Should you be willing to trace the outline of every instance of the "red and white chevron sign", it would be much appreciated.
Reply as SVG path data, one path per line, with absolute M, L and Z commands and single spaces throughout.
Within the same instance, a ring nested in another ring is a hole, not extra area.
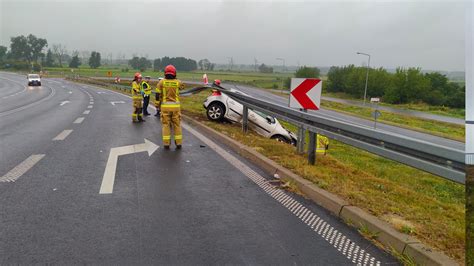
M 321 79 L 305 78 L 291 78 L 291 89 L 289 107 L 292 108 L 304 109 L 319 110 L 321 97 L 322 83 Z

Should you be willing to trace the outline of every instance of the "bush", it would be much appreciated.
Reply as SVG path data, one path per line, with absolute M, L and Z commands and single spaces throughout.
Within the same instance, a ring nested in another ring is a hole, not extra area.
M 301 67 L 296 71 L 295 76 L 297 78 L 319 78 L 320 76 L 320 72 L 319 68 L 315 67 L 308 67 L 304 66 L 302 67 Z

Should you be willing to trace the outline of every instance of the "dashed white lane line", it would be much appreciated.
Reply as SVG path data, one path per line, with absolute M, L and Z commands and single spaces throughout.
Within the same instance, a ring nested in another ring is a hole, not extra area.
M 85 114 L 89 114 L 90 112 L 90 110 L 86 110 L 82 113 Z
M 90 109 L 94 106 L 90 105 L 86 108 Z
M 32 155 L 26 159 L 14 168 L 4 175 L 4 176 L 0 177 L 0 182 L 14 182 L 24 174 L 43 158 L 46 154 L 38 154 L 36 155 Z
M 186 124 L 182 123 L 182 127 L 202 141 L 251 180 L 271 197 L 292 213 L 318 235 L 339 251 L 344 256 L 352 262 L 358 265 L 380 265 L 381 263 L 350 239 L 303 205 L 280 189 L 274 187 L 268 183 L 266 179 L 252 169 L 237 158 L 197 131 Z
M 53 141 L 56 141 L 63 140 L 71 133 L 72 133 L 73 130 L 72 130 L 66 129 L 68 130 L 64 130 L 53 139 Z
M 94 104 L 94 102 L 89 102 L 90 105 Z
M 84 119 L 84 117 L 80 117 L 78 118 L 72 123 L 77 124 L 82 123 Z

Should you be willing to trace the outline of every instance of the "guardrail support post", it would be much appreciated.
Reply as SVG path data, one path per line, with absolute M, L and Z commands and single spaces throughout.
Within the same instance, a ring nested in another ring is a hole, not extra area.
M 472 265 L 474 262 L 474 165 L 466 165 L 466 181 L 465 185 L 466 193 L 466 265 Z
M 306 133 L 304 128 L 302 125 L 298 127 L 297 138 L 297 152 L 298 154 L 302 154 L 304 153 L 305 137 Z
M 244 105 L 243 107 L 242 130 L 244 134 L 245 132 L 245 135 L 248 131 L 248 107 Z
M 315 165 L 316 161 L 316 141 L 317 133 L 310 131 L 309 132 L 309 137 L 308 156 L 308 163 L 311 165 Z

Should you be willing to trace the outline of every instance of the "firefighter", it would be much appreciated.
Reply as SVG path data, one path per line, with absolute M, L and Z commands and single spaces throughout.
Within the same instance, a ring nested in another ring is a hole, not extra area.
M 161 92 L 161 103 L 160 108 L 161 112 L 160 116 L 162 124 L 162 135 L 164 148 L 169 150 L 171 141 L 171 127 L 174 132 L 174 140 L 177 149 L 181 149 L 182 143 L 182 131 L 180 123 L 181 118 L 179 94 L 184 87 L 184 84 L 180 80 L 176 79 L 176 68 L 172 65 L 165 66 L 165 78 L 158 83 L 158 88 Z
M 146 76 L 144 81 L 142 81 L 141 85 L 142 89 L 143 101 L 143 116 L 149 116 L 148 109 L 147 109 L 148 107 L 152 91 L 152 89 L 149 83 L 150 81 L 150 77 L 148 76 Z
M 323 135 L 317 134 L 317 147 L 316 151 L 317 153 L 321 153 L 325 155 L 326 155 L 327 151 L 329 148 L 329 139 Z
M 159 118 L 160 116 L 160 110 L 161 94 L 161 90 L 158 85 L 160 83 L 158 83 L 156 88 L 155 91 L 155 104 L 156 112 L 155 116 Z M 159 78 L 159 82 L 160 81 L 164 78 Z
M 132 115 L 132 122 L 136 123 L 139 122 L 144 122 L 142 115 L 142 98 L 143 100 L 141 88 L 142 75 L 138 72 L 134 74 L 134 79 L 132 83 L 132 91 L 131 89 L 132 94 L 133 110 L 134 108 Z

